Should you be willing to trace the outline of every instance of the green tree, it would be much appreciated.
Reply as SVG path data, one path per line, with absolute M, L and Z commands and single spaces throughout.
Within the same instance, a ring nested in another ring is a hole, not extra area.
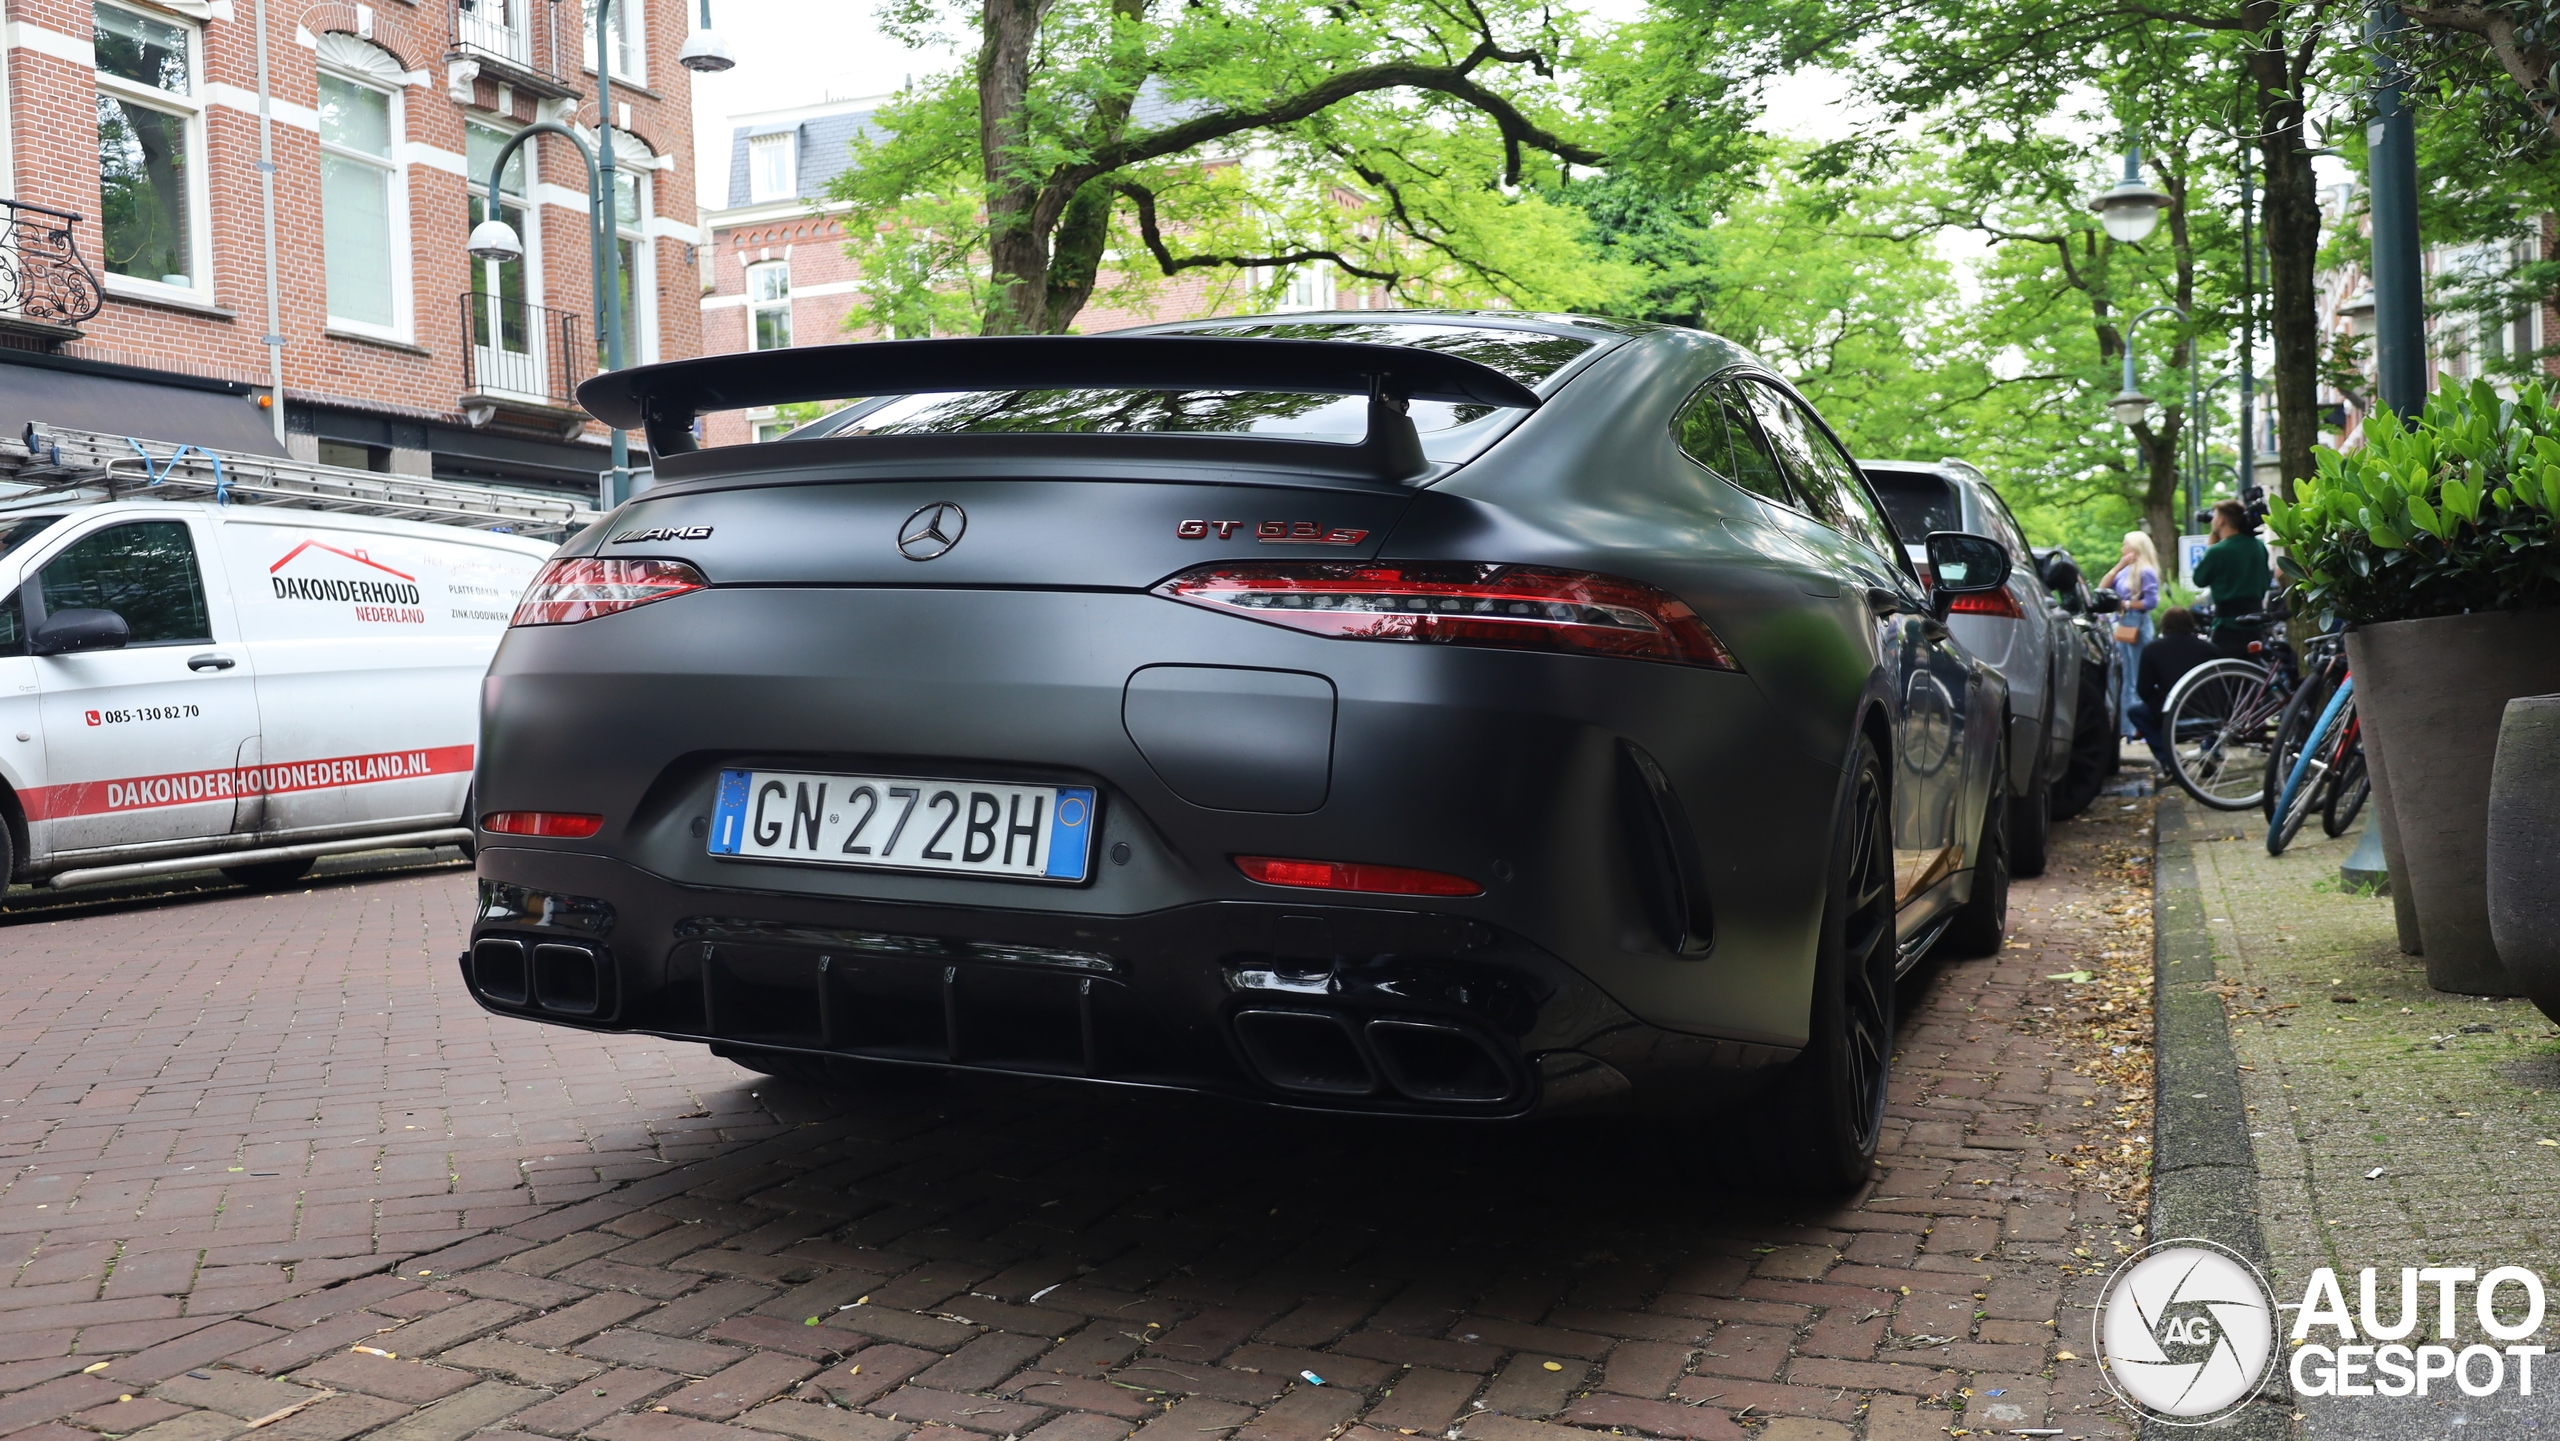
M 863 144 L 830 193 L 851 206 L 856 249 L 884 293 L 861 318 L 912 330 L 949 327 L 965 300 L 985 333 L 1063 333 L 1112 271 L 1125 283 L 1201 270 L 1275 284 L 1287 267 L 1320 262 L 1408 298 L 1496 298 L 1524 305 L 1597 301 L 1614 279 L 1580 265 L 1580 214 L 1550 204 L 1541 182 L 1602 159 L 1600 127 L 1572 114 L 1566 84 L 1583 36 L 1573 15 L 1522 0 L 1333 0 L 1307 7 L 1260 0 L 895 0 L 884 16 L 893 35 L 917 45 L 963 28 L 975 42 L 974 64 L 906 90 L 879 115 L 885 138 Z

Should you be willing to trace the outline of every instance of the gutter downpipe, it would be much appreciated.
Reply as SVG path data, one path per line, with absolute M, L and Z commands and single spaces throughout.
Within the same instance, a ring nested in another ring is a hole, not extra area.
M 261 181 L 265 279 L 266 323 L 262 341 L 269 356 L 271 415 L 274 435 L 280 447 L 285 446 L 286 426 L 282 349 L 285 341 L 281 328 L 276 229 L 275 180 L 278 169 L 273 157 L 267 0 L 255 0 L 256 46 L 255 50 L 260 156 L 257 166 Z

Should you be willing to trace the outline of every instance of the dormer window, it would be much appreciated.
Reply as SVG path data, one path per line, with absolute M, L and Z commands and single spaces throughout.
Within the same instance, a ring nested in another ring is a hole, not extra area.
M 796 155 L 796 135 L 789 131 L 749 138 L 750 203 L 763 203 L 794 198 L 797 194 Z

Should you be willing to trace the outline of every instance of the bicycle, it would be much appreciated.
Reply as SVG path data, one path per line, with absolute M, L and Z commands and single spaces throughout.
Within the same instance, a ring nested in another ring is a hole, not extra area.
M 2278 778 L 2289 776 L 2320 716 L 2348 671 L 2342 636 L 2331 634 L 2317 637 L 2309 642 L 2300 660 L 2301 677 L 2278 720 L 2270 776 Z M 2276 819 L 2278 788 L 2270 785 L 2263 796 L 2263 810 L 2270 824 Z
M 2270 856 L 2283 855 L 2314 807 L 2324 811 L 2324 832 L 2338 836 L 2362 804 L 2362 795 L 2355 796 L 2341 822 L 2337 809 L 2352 768 L 2357 784 L 2362 784 L 2360 736 L 2354 705 L 2354 682 L 2351 674 L 2341 680 L 2287 775 L 2265 843 Z
M 2239 811 L 2262 805 L 2272 781 L 2280 718 L 2301 685 L 2293 651 L 2282 639 L 2268 638 L 2249 644 L 2255 660 L 2227 656 L 2201 664 L 2181 678 L 2164 702 L 2160 723 L 2169 742 L 2171 778 L 2199 802 L 2216 810 Z M 2271 607 L 2249 620 L 2262 622 L 2282 617 L 2282 607 Z

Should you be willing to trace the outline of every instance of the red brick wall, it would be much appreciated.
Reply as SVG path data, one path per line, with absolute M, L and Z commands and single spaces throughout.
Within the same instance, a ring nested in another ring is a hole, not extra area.
M 413 345 L 393 345 L 327 335 L 317 136 L 280 117 L 274 125 L 278 270 L 287 393 L 457 420 L 466 342 L 457 299 L 468 287 L 466 179 L 422 158 L 405 166 Z M 265 382 L 265 277 L 255 112 L 210 102 L 204 110 L 214 303 L 229 315 L 210 315 L 113 296 L 68 353 Z M 74 63 L 23 46 L 7 53 L 14 198 L 80 212 L 80 248 L 93 259 L 100 253 L 100 199 L 92 74 Z M 688 26 L 686 0 L 631 0 L 647 7 L 647 86 L 615 85 L 615 99 L 630 104 L 629 130 L 678 163 L 651 176 L 654 214 L 690 227 L 695 218 L 689 75 L 674 63 Z M 370 39 L 424 79 L 402 90 L 400 139 L 456 158 L 465 154 L 464 117 L 493 114 L 498 88 L 487 78 L 476 83 L 473 108 L 456 104 L 445 90 L 449 4 L 380 0 L 369 8 Z M 354 4 L 270 0 L 268 54 L 273 98 L 307 115 L 318 101 L 316 56 L 296 32 L 355 31 L 366 21 Z M 656 292 L 659 359 L 701 352 L 698 288 L 683 238 L 659 237 L 647 283 Z M 583 214 L 543 207 L 543 302 L 594 319 L 593 282 Z M 208 82 L 255 94 L 254 0 L 238 0 L 235 19 L 204 24 L 199 99 Z M 9 18 L 81 41 L 93 32 L 88 0 L 9 0 Z M 537 3 L 534 58 L 587 94 L 577 118 L 595 124 L 593 77 L 584 71 L 572 17 L 558 36 L 566 63 L 552 65 Z M 555 139 L 542 142 L 541 179 L 583 193 L 584 171 L 570 147 Z M 533 99 L 519 94 L 511 108 L 519 121 L 534 118 Z

